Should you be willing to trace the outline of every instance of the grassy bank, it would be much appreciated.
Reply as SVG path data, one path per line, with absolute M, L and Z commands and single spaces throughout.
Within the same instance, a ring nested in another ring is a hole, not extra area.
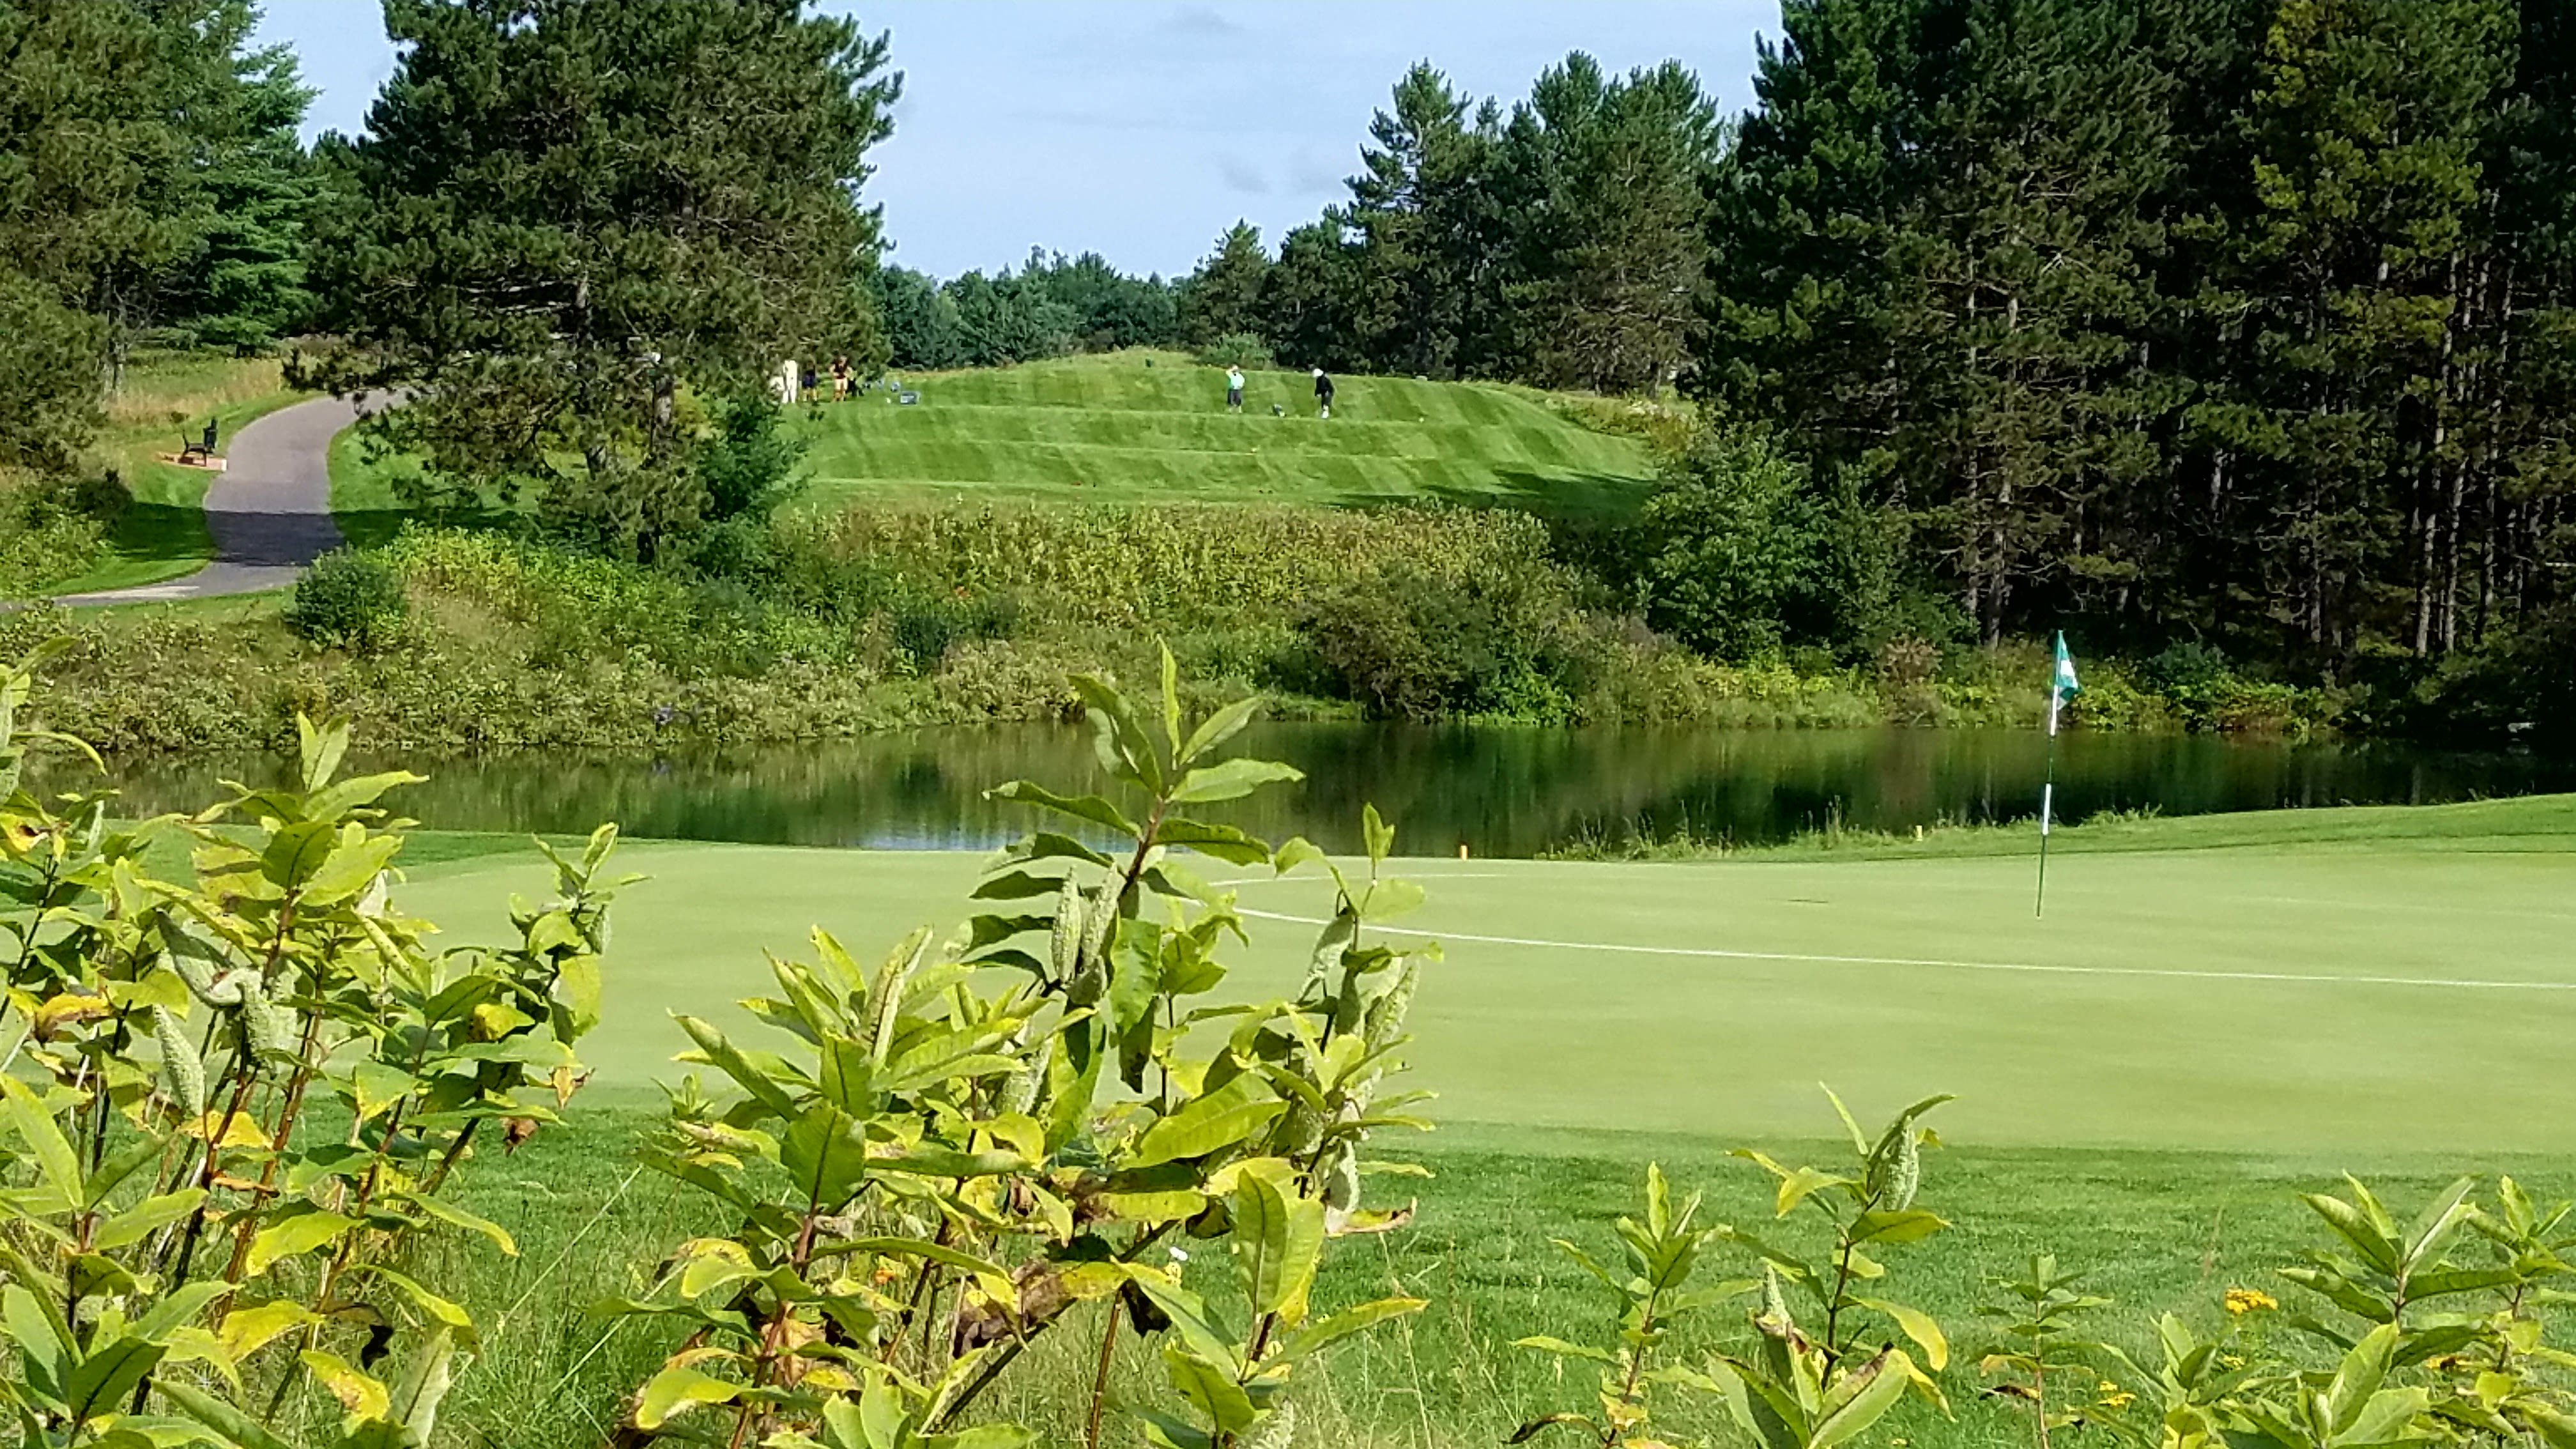
M 362 648 L 297 635 L 275 598 L 213 610 L 153 605 L 73 615 L 35 609 L 0 618 L 0 654 L 67 631 L 80 646 L 50 669 L 57 720 L 110 750 L 205 751 L 282 743 L 297 709 L 348 713 L 371 748 L 447 752 L 512 746 L 638 751 L 684 740 L 741 743 L 828 739 L 897 726 L 1065 718 L 1075 671 L 1145 677 L 1168 640 L 1202 703 L 1262 693 L 1278 718 L 1389 717 L 1792 728 L 1904 723 L 2030 726 L 2045 715 L 2045 661 L 2034 646 L 1954 650 L 1909 676 L 1823 660 L 1732 665 L 1710 661 L 1598 605 L 1580 574 L 1555 559 L 1546 527 L 1521 512 L 1436 509 L 1361 511 L 1254 505 L 1141 508 L 908 505 L 786 514 L 759 531 L 732 534 L 722 571 L 643 568 L 489 532 L 414 531 L 380 552 L 408 608 Z M 2078 727 L 2175 730 L 2211 722 L 2190 696 L 2155 693 L 2118 666 L 2090 666 Z M 2235 727 L 2306 730 L 2318 716 L 2309 695 L 2276 714 L 2224 720 Z
M 901 407 L 884 391 L 804 410 L 811 506 L 906 497 L 947 500 L 1076 499 L 1098 502 L 1272 502 L 1343 507 L 1408 502 L 1508 504 L 1548 511 L 1624 511 L 1643 493 L 1655 474 L 1649 453 L 1635 442 L 1579 425 L 1512 390 L 1384 377 L 1339 379 L 1333 418 L 1318 420 L 1306 373 L 1248 372 L 1243 413 L 1226 411 L 1223 369 L 1196 364 L 1185 354 L 1127 351 L 995 369 L 905 377 L 920 403 Z
M 276 359 L 183 354 L 139 358 L 126 372 L 122 390 L 109 401 L 100 431 L 80 466 L 85 483 L 51 487 L 69 505 L 50 508 L 42 518 L 22 515 L 19 539 L 0 539 L 0 598 L 93 591 L 159 582 L 195 571 L 212 552 L 201 504 L 215 472 L 168 462 L 184 441 L 194 441 L 210 419 L 217 425 L 219 457 L 244 425 L 297 399 L 283 384 Z

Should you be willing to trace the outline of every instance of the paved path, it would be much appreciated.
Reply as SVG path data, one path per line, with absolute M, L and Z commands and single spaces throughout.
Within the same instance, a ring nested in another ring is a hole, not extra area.
M 290 586 L 314 558 L 343 542 L 331 513 L 328 450 L 331 439 L 368 410 L 364 401 L 326 397 L 295 404 L 252 421 L 235 436 L 226 454 L 227 470 L 211 479 L 204 505 L 215 553 L 205 568 L 177 580 L 125 589 L 58 597 L 55 602 L 73 606 L 180 600 L 252 593 Z

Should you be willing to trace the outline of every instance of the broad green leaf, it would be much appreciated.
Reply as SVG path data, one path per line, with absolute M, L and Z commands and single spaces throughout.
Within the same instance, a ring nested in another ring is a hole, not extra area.
M 23 1141 L 48 1185 L 64 1198 L 66 1206 L 76 1206 L 84 1201 L 83 1178 L 76 1150 L 33 1092 L 16 1078 L 0 1077 L 0 1120 L 5 1120 Z
M 352 1088 L 357 1114 L 361 1121 L 370 1120 L 400 1100 L 417 1086 L 416 1079 L 409 1073 L 396 1066 L 373 1059 L 359 1061 L 353 1071 Z
M 1163 1354 L 1173 1388 L 1206 1417 L 1222 1437 L 1234 1435 L 1255 1421 L 1256 1411 L 1243 1387 L 1218 1366 L 1176 1345 L 1167 1345 Z
M 300 1302 L 281 1298 L 272 1302 L 236 1309 L 226 1314 L 218 1330 L 218 1338 L 225 1352 L 236 1361 L 242 1360 L 284 1334 L 324 1320 Z
M 2426 1209 L 2408 1235 L 2403 1257 L 2403 1267 L 2410 1273 L 2418 1272 L 2430 1265 L 2448 1237 L 2477 1212 L 2469 1197 L 2475 1186 L 2475 1179 L 2463 1176 L 2456 1181 Z
M 1902 1332 L 1924 1351 L 1929 1368 L 1936 1372 L 1946 1369 L 1948 1361 L 1948 1347 L 1945 1336 L 1935 1320 L 1918 1309 L 1886 1300 L 1861 1298 L 1853 1300 L 1860 1305 L 1876 1311 L 1895 1321 Z
M 1324 1206 L 1261 1173 L 1246 1171 L 1239 1176 L 1232 1198 L 1233 1222 L 1232 1242 L 1247 1298 L 1255 1314 L 1279 1313 L 1291 1326 L 1301 1320 L 1324 1240 Z
M 1900 1211 L 1873 1210 L 1855 1219 L 1851 1231 L 1852 1241 L 1900 1244 L 1921 1241 L 1948 1226 L 1947 1221 L 1921 1208 Z
M 1085 704 L 1095 732 L 1095 750 L 1102 764 L 1112 775 L 1125 780 L 1152 794 L 1160 794 L 1164 783 L 1159 757 L 1154 745 L 1130 703 L 1114 686 L 1098 676 L 1077 674 L 1068 681 Z
M 1263 703 L 1262 696 L 1255 694 L 1222 707 L 1213 713 L 1193 730 L 1178 752 L 1176 763 L 1187 766 L 1230 739 L 1249 723 Z
M 471 1318 L 462 1306 L 431 1291 L 412 1278 L 389 1268 L 373 1265 L 362 1265 L 359 1270 L 397 1289 L 427 1318 L 452 1330 L 471 1330 Z
M 1298 782 L 1305 778 L 1301 771 L 1282 763 L 1245 758 L 1235 758 L 1189 772 L 1179 781 L 1170 798 L 1173 804 L 1214 803 L 1242 798 L 1269 784 Z
M 673 1017 L 698 1046 L 697 1057 L 723 1071 L 755 1099 L 778 1116 L 793 1120 L 798 1111 L 795 1101 L 784 1088 L 739 1049 L 733 1046 L 719 1029 L 698 1018 L 677 1014 Z
M 307 820 L 283 826 L 270 839 L 261 856 L 261 872 L 270 882 L 285 890 L 296 890 L 311 880 L 329 858 L 338 843 L 338 829 L 331 823 Z
M 2326 1390 L 2325 1405 L 2330 1427 L 2339 1435 L 2349 1429 L 2361 1415 L 2365 1406 L 2379 1391 L 2392 1362 L 2400 1332 L 2394 1324 L 2381 1324 L 2372 1329 L 2344 1357 Z
M 1063 796 L 1029 781 L 1010 781 L 984 792 L 987 799 L 1030 805 L 1102 826 L 1132 840 L 1141 834 L 1140 829 L 1109 801 L 1097 796 Z
M 71 1370 L 62 1392 L 72 1423 L 82 1423 L 104 1414 L 119 1412 L 137 1384 L 159 1363 L 165 1351 L 163 1347 L 129 1335 L 104 1346 L 95 1347 Z
M 478 1233 L 490 1240 L 503 1254 L 515 1257 L 518 1251 L 511 1235 L 497 1223 L 423 1193 L 402 1193 L 395 1195 L 396 1199 L 447 1225 Z
M 238 1449 L 295 1449 L 292 1445 L 266 1428 L 255 1418 L 224 1399 L 186 1382 L 182 1376 L 167 1376 L 156 1382 L 153 1392 L 220 1436 L 222 1440 Z
M 1810 1167 L 1802 1167 L 1787 1173 L 1780 1182 L 1775 1201 L 1775 1216 L 1785 1218 L 1812 1193 L 1827 1187 L 1850 1185 L 1851 1179 Z
M 1170 1319 L 1174 1329 L 1193 1352 L 1208 1362 L 1226 1366 L 1230 1371 L 1239 1363 L 1231 1336 L 1220 1328 L 1202 1300 L 1175 1282 L 1151 1270 L 1130 1268 L 1130 1281 Z
M 665 1367 L 647 1382 L 639 1395 L 634 1417 L 637 1429 L 655 1431 L 677 1415 L 697 1406 L 732 1402 L 742 1386 L 716 1379 L 684 1364 Z
M 793 1118 L 779 1140 L 781 1166 L 787 1171 L 800 1209 L 809 1203 L 826 1211 L 835 1211 L 858 1191 L 870 1172 L 865 1124 L 829 1103 L 818 1103 Z
M 2400 1270 L 2397 1245 L 2374 1225 L 2366 1211 L 2342 1200 L 2323 1194 L 2303 1194 L 2301 1199 L 2354 1248 L 2371 1267 L 2393 1276 Z
M 386 1417 L 391 1407 L 390 1391 L 383 1382 L 327 1350 L 310 1349 L 298 1354 L 300 1360 L 353 1417 L 363 1420 L 380 1420 Z
M 254 1237 L 245 1264 L 247 1276 L 257 1277 L 278 1261 L 309 1252 L 329 1244 L 358 1225 L 355 1219 L 326 1211 L 309 1211 L 282 1218 L 261 1229 Z
M 1192 1100 L 1172 1115 L 1157 1122 L 1144 1133 L 1126 1166 L 1140 1167 L 1204 1156 L 1242 1143 L 1284 1110 L 1285 1102 L 1265 1094 L 1265 1084 L 1254 1074 L 1244 1073 L 1210 1093 Z
M 1808 1449 L 1829 1449 L 1864 1431 L 1884 1415 L 1902 1393 L 1911 1375 L 1903 1354 L 1887 1349 L 1836 1384 L 1808 1437 Z
M 90 1242 L 95 1251 L 110 1252 L 137 1243 L 164 1227 L 187 1217 L 206 1196 L 204 1190 L 191 1188 L 146 1199 L 101 1223 Z
M 1301 1359 L 1379 1324 L 1420 1311 L 1427 1306 L 1427 1300 L 1408 1298 L 1389 1298 L 1361 1305 L 1330 1316 L 1307 1326 L 1292 1336 L 1263 1363 L 1266 1367 Z

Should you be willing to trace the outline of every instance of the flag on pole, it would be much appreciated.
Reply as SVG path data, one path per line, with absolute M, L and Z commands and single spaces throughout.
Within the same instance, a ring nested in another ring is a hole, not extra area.
M 2054 750 L 2062 706 L 2080 690 L 2075 667 L 2062 632 L 2055 633 L 2052 671 L 2049 690 L 2047 759 L 2039 817 L 2038 887 L 2035 897 L 2035 915 L 2044 914 L 2045 882 L 2048 843 L 2053 813 Z
M 2061 630 L 2055 636 L 2050 699 L 2049 730 L 2053 736 L 2057 731 L 2059 712 L 2063 704 L 2080 690 L 2074 663 Z

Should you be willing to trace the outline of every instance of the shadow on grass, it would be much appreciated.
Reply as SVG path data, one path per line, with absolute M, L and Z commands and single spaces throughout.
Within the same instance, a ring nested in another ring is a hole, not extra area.
M 376 548 L 390 543 L 409 525 L 467 530 L 517 532 L 528 524 L 526 513 L 501 509 L 462 510 L 428 514 L 401 508 L 335 510 L 333 516 L 344 539 L 353 547 Z
M 108 543 L 108 553 L 96 565 L 76 576 L 46 585 L 43 592 L 51 595 L 96 592 L 166 582 L 196 572 L 212 558 L 213 544 L 202 507 L 133 502 L 120 510 Z

